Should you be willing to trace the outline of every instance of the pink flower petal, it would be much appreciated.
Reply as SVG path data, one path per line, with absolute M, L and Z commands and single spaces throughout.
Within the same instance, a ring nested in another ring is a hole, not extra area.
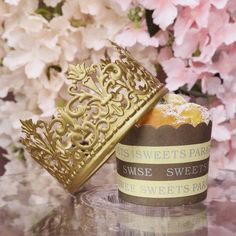
M 173 57 L 173 54 L 171 48 L 167 47 L 161 49 L 159 54 L 158 55 L 158 62 L 161 63 L 164 61 L 168 60 Z
M 137 41 L 136 37 L 135 36 L 132 32 L 129 31 L 131 30 L 126 30 L 122 32 L 115 37 L 115 41 L 120 45 L 124 47 L 132 47 Z
M 184 85 L 184 84 L 188 84 L 189 87 L 191 87 L 195 82 L 197 78 L 196 74 L 191 71 L 190 69 L 185 67 L 185 62 L 178 58 L 170 58 L 172 59 L 162 62 L 162 65 L 168 77 L 167 76 L 166 83 L 167 83 L 166 87 L 171 91 L 175 90 Z
M 137 41 L 143 45 L 146 46 L 151 46 L 158 47 L 159 45 L 159 41 L 156 37 L 152 37 L 152 39 L 146 31 L 140 31 L 138 35 L 137 33 Z
M 217 125 L 218 124 L 222 123 L 222 122 L 226 121 L 226 113 L 225 109 L 223 105 L 220 105 L 216 107 L 210 109 L 211 115 L 214 122 L 213 123 Z
M 191 58 L 194 51 L 195 51 L 199 44 L 199 40 L 197 35 L 198 31 L 197 29 L 190 29 L 185 35 L 185 37 L 183 41 L 180 45 L 177 45 L 175 42 L 173 46 L 174 54 L 177 57 L 183 58 L 183 59 L 187 58 Z
M 226 5 L 229 0 L 210 0 L 211 4 L 213 5 L 218 9 L 223 9 Z
M 184 9 L 179 13 L 179 14 L 174 25 L 174 31 L 175 39 L 175 43 L 178 45 L 182 44 L 184 38 L 186 33 L 187 33 L 192 24 L 193 24 L 194 20 L 191 16 L 190 18 L 190 12 L 188 8 Z
M 167 45 L 169 39 L 169 35 L 167 31 L 160 31 L 156 33 L 155 37 L 158 38 L 160 46 L 166 46 L 166 43 Z
M 45 89 L 41 91 L 40 92 L 38 96 L 38 101 L 39 107 L 43 112 L 42 116 L 46 117 L 49 116 L 53 115 L 56 109 L 55 106 L 55 98 L 56 94 L 51 92 L 51 91 Z
M 25 82 L 24 77 L 25 77 L 24 74 L 21 69 L 19 69 L 15 71 L 8 74 L 5 74 L 1 75 L 1 82 L 0 93 L 0 97 L 5 97 L 9 91 L 15 90 L 16 91 L 20 90 L 22 86 L 23 86 Z M 10 80 L 10 84 L 9 82 Z M 20 78 L 22 79 L 19 79 Z
M 231 137 L 230 132 L 225 126 L 221 125 L 214 125 L 214 124 L 213 122 L 212 137 L 213 138 L 218 141 L 220 142 L 223 141 L 229 140 Z
M 8 53 L 6 57 L 5 57 L 3 62 L 5 66 L 9 68 L 10 70 L 14 70 L 19 68 L 24 65 L 30 60 L 32 55 L 31 52 L 20 50 L 16 50 L 14 51 L 10 51 L 12 52 Z
M 220 76 L 226 80 L 231 80 L 235 78 L 234 72 L 236 69 L 236 62 L 235 64 L 236 58 L 236 46 L 235 48 L 231 48 L 230 52 L 228 53 L 224 51 L 222 51 L 219 55 L 217 60 L 210 66 L 208 66 L 208 68 L 220 73 Z
M 25 72 L 28 78 L 34 79 L 40 76 L 45 66 L 45 64 L 41 61 L 36 59 L 31 61 L 26 65 L 25 70 Z
M 103 3 L 105 2 L 92 0 L 87 0 L 85 1 L 78 1 L 79 5 L 80 5 L 80 9 L 82 13 L 93 15 L 96 16 L 94 15 L 99 15 L 103 13 L 105 9 L 106 5 Z
M 41 46 L 38 50 L 36 56 L 37 54 L 38 58 L 46 63 L 50 63 L 59 59 L 60 53 L 60 49 L 59 47 L 51 48 L 45 46 Z
M 151 10 L 155 9 L 158 4 L 162 1 L 164 0 L 138 0 L 138 2 L 146 8 Z M 168 1 L 170 0 L 166 0 Z
M 5 0 L 5 2 L 11 5 L 13 5 L 17 6 L 20 1 L 21 0 Z
M 210 12 L 210 5 L 208 1 L 201 1 L 200 5 L 196 7 L 196 8 L 191 11 L 191 15 L 194 17 L 195 21 L 200 29 L 201 28 L 207 27 L 208 23 L 208 20 Z
M 137 29 L 131 25 L 128 27 L 122 32 L 116 36 L 115 41 L 122 46 L 127 47 L 131 47 L 135 45 L 137 43 L 139 43 L 145 46 L 151 46 L 158 47 L 159 45 L 159 40 L 157 36 L 152 37 L 151 38 L 147 32 L 146 27 L 145 28 L 142 24 L 142 27 Z
M 38 16 L 27 15 L 27 17 L 22 17 L 20 23 L 20 27 L 21 27 L 27 31 L 28 32 L 40 32 L 38 31 L 42 30 L 44 22 L 46 25 L 47 21 L 43 18 Z
M 180 45 L 183 41 L 186 34 L 194 22 L 197 24 L 199 29 L 207 27 L 208 23 L 208 19 L 210 7 L 210 4 L 207 2 L 201 2 L 201 4 L 200 5 L 193 9 L 192 9 L 188 7 L 182 9 L 179 13 L 174 26 L 174 32 L 176 40 L 175 41 L 177 45 Z
M 95 27 L 91 25 L 88 25 L 88 26 L 82 29 L 81 31 L 83 35 L 83 42 L 86 48 L 97 50 L 99 50 L 103 48 L 104 46 L 108 44 L 107 37 L 106 39 L 107 32 L 105 28 L 103 27 Z
M 189 67 L 187 70 L 186 68 L 186 74 L 187 88 L 190 90 L 194 85 L 198 79 L 197 73 L 196 75 Z
M 164 0 L 166 1 L 161 1 L 156 7 L 154 11 L 152 16 L 153 18 L 153 22 L 158 25 L 159 25 L 162 30 L 164 30 L 171 24 L 172 24 L 177 15 L 177 9 L 170 0 Z
M 220 79 L 218 77 L 210 76 L 205 75 L 205 77 L 204 75 L 201 81 L 202 81 L 202 90 L 204 93 L 208 93 L 209 95 L 213 95 L 224 92 L 224 88 L 221 83 Z
M 185 6 L 189 6 L 193 8 L 197 6 L 198 5 L 200 0 L 186 0 L 188 1 L 184 0 L 175 0 L 173 1 L 177 6 L 177 4 L 180 5 Z
M 44 0 L 44 2 L 47 6 L 56 7 L 58 3 L 62 2 L 60 1 L 62 0 Z
M 233 23 L 225 25 L 221 32 L 222 38 L 223 36 L 223 41 L 224 41 L 226 45 L 228 45 L 232 43 L 236 42 L 236 23 Z
M 223 103 L 225 104 L 227 116 L 231 119 L 234 118 L 236 111 L 236 95 L 230 96 L 230 94 L 228 98 L 224 100 L 222 98 Z
M 226 113 L 228 117 L 228 118 L 232 119 L 234 116 L 236 112 L 236 86 L 234 82 L 235 81 L 224 81 L 223 87 L 224 85 L 224 91 L 221 93 L 217 94 L 217 95 L 221 100 L 222 102 L 225 106 Z
M 229 0 L 227 5 L 227 9 L 231 16 L 231 17 L 234 21 L 235 23 L 236 21 L 236 1 L 234 0 Z
M 62 34 L 64 34 L 62 33 L 71 28 L 69 27 L 71 26 L 69 21 L 64 17 L 62 16 L 57 17 L 53 18 L 50 22 L 50 28 L 52 28 L 54 32 L 54 34 L 58 34 L 58 35 Z
M 117 2 L 120 6 L 122 10 L 122 11 L 126 11 L 130 6 L 132 2 L 132 0 L 115 0 L 115 2 Z

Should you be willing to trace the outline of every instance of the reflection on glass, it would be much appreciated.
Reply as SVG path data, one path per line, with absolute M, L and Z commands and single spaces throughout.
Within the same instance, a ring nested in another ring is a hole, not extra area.
M 82 232 L 86 235 L 111 235 L 122 236 L 120 235 L 130 236 L 134 235 L 141 236 L 171 236 L 175 235 L 184 236 L 195 236 L 199 235 L 204 236 L 208 236 L 207 227 L 207 216 L 205 206 L 202 204 L 197 204 L 189 206 L 174 207 L 170 208 L 158 207 L 152 207 L 140 206 L 128 203 L 121 202 L 118 197 L 116 187 L 110 187 L 106 188 L 98 188 L 87 192 L 82 195 L 80 199 L 80 203 L 75 209 L 81 217 L 80 220 L 80 227 Z
M 197 204 L 190 206 L 176 207 L 168 208 L 140 206 L 128 203 L 121 202 L 118 197 L 116 186 L 107 186 L 109 187 L 96 188 L 80 195 L 73 201 L 70 200 L 64 203 L 62 206 L 55 209 L 32 227 L 30 231 L 25 235 L 44 236 L 48 235 L 53 236 L 72 236 L 76 235 L 83 236 L 149 236 L 195 236 L 199 235 L 204 236 L 208 236 L 207 227 L 207 216 L 204 204 Z
M 140 206 L 123 202 L 119 200 L 116 186 L 98 187 L 85 192 L 77 196 L 77 198 L 58 201 L 52 200 L 56 198 L 50 198 L 47 202 L 35 204 L 29 200 L 32 194 L 43 199 L 43 191 L 38 189 L 35 185 L 35 192 L 32 192 L 32 187 L 35 183 L 28 183 L 26 179 L 31 180 L 30 175 L 26 178 L 21 175 L 16 175 L 13 179 L 20 187 L 20 191 L 16 194 L 9 191 L 5 191 L 1 200 L 0 213 L 0 235 L 7 236 L 95 236 L 200 236 L 235 236 L 236 228 L 236 213 L 235 209 L 236 195 L 235 193 L 236 183 L 235 179 L 236 173 L 223 171 L 221 180 L 211 178 L 208 193 L 208 199 L 201 204 L 171 208 L 151 207 Z M 0 185 L 7 184 L 6 179 Z

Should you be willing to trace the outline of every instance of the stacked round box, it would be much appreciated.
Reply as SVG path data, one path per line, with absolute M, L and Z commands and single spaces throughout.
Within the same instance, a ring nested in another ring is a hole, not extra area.
M 209 124 L 201 123 L 195 127 L 189 124 L 184 124 L 177 128 L 167 125 L 156 128 L 150 125 L 143 125 L 139 127 L 133 127 L 121 142 L 116 146 L 117 168 L 117 174 L 119 194 L 121 199 L 133 203 L 146 205 L 167 206 L 174 206 L 186 204 L 190 204 L 204 200 L 207 194 L 207 179 L 209 162 L 210 144 L 212 123 L 210 121 Z

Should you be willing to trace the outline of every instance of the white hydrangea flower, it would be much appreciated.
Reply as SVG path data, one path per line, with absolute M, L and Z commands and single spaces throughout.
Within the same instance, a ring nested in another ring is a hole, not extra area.
M 13 5 L 17 6 L 21 0 L 5 0 L 5 2 L 11 5 Z
M 59 2 L 60 4 L 61 0 L 43 0 L 44 3 L 48 6 L 52 7 L 56 7 Z

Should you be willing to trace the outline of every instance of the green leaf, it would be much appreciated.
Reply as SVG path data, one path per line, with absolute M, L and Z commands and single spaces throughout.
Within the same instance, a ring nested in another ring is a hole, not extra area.
M 201 52 L 198 46 L 197 49 L 193 52 L 192 56 L 195 57 L 199 57 L 201 54 Z
M 47 20 L 50 21 L 53 17 L 53 13 L 48 10 L 50 9 L 46 8 L 40 8 L 36 9 L 35 13 L 36 13 L 42 16 Z
M 57 4 L 57 6 L 53 8 L 54 7 L 48 7 L 44 2 L 40 1 L 39 2 L 38 7 L 35 11 L 35 13 L 39 14 L 40 15 L 45 18 L 45 19 L 49 21 L 54 17 L 60 15 L 62 15 L 62 7 L 64 3 L 64 1 L 61 1 L 61 2 Z
M 56 15 L 60 15 L 61 17 L 62 13 L 62 7 L 64 2 L 63 1 L 59 3 L 58 3 L 56 7 L 54 9 L 54 14 Z
M 147 10 L 146 8 L 145 12 L 146 22 L 148 30 L 148 32 L 150 36 L 151 37 L 152 37 L 160 30 L 159 26 L 153 23 L 153 17 L 152 19 L 153 10 Z
M 208 98 L 210 96 L 207 94 L 202 92 L 201 85 L 202 84 L 198 82 L 189 90 L 187 86 L 188 85 L 185 85 L 181 87 L 176 91 L 179 92 L 183 94 L 188 96 L 197 98 L 198 97 Z
M 71 26 L 72 26 L 76 28 L 81 27 L 87 26 L 86 25 L 84 21 L 81 20 L 83 19 L 77 19 L 73 18 L 70 20 Z
M 18 147 L 14 145 L 13 144 L 12 151 L 14 153 L 15 153 L 17 158 L 21 161 L 25 162 L 26 160 L 24 153 L 24 149 L 22 147 Z
M 50 74 L 51 70 L 54 70 L 59 73 L 63 70 L 62 69 L 59 65 L 52 65 L 48 67 L 47 70 L 46 74 L 48 78 L 49 81 L 51 79 L 51 75 Z
M 168 32 L 169 37 L 168 40 L 167 44 L 165 45 L 168 47 L 172 47 L 175 39 L 174 34 L 170 32 Z
M 18 154 L 17 158 L 21 161 L 26 162 L 26 159 L 24 154 L 24 150 L 23 149 L 19 151 Z
M 57 107 L 63 108 L 63 106 L 64 108 L 67 102 L 66 100 L 62 98 L 58 98 L 56 103 Z

